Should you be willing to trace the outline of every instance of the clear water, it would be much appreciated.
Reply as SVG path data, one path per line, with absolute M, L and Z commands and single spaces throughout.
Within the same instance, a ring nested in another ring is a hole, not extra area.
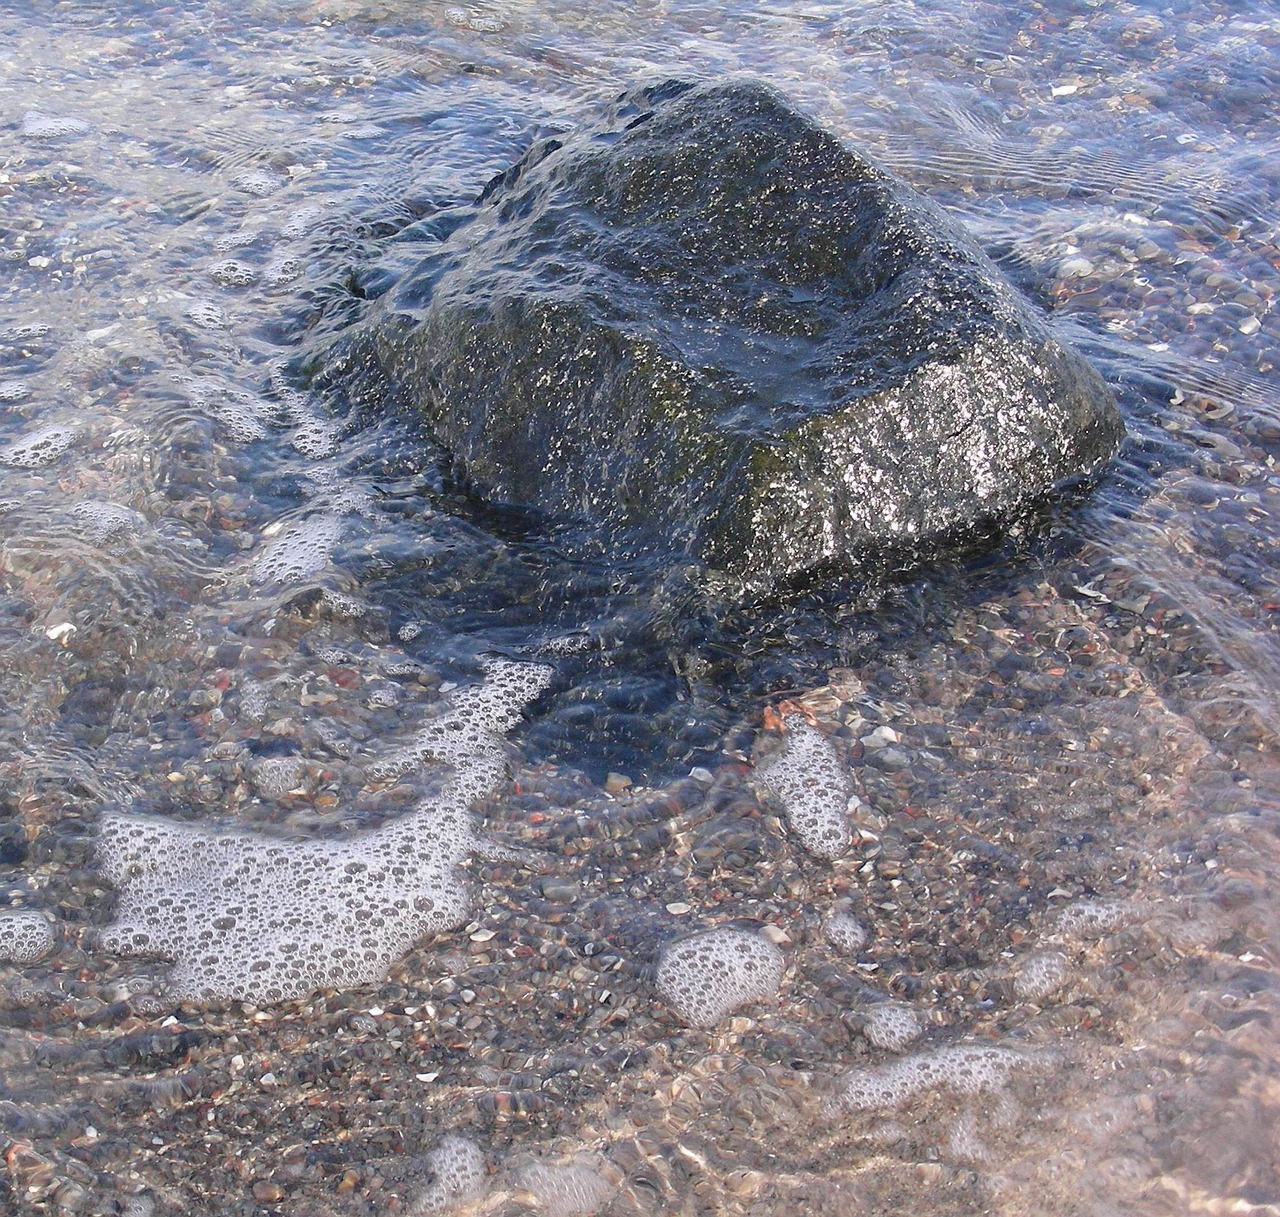
M 0 24 L 0 894 L 57 919 L 59 948 L 42 962 L 0 970 L 0 1130 L 10 1207 L 19 1212 L 368 1213 L 411 1211 L 444 1134 L 479 1144 L 491 1186 L 477 1211 L 737 1213 L 1263 1213 L 1278 1206 L 1276 923 L 1280 381 L 1276 369 L 1279 11 L 1273 4 L 491 4 L 339 0 L 164 4 L 8 2 Z M 664 74 L 754 72 L 956 213 L 1116 388 L 1131 438 L 1098 491 L 988 556 L 860 598 L 839 590 L 748 611 L 696 603 L 678 583 L 657 590 L 609 563 L 568 563 L 555 547 L 449 496 L 411 419 L 349 414 L 341 400 L 307 391 L 297 368 L 401 267 L 396 233 L 478 190 L 541 130 L 575 124 L 623 87 Z M 267 1008 L 202 1009 L 165 1000 L 162 962 L 111 957 L 94 943 L 114 898 L 93 862 L 94 823 L 118 809 L 320 839 L 386 823 L 432 790 L 430 773 L 379 781 L 374 761 L 410 741 L 448 683 L 473 679 L 488 652 L 553 662 L 557 680 L 518 732 L 514 790 L 482 808 L 491 837 L 537 855 L 477 862 L 475 922 L 410 954 L 384 984 Z M 803 858 L 746 780 L 761 712 L 785 697 L 805 703 L 838 739 L 861 799 L 856 850 L 829 867 Z M 767 925 L 788 959 L 781 994 L 709 1032 L 682 1027 L 654 992 L 652 966 L 663 943 L 689 929 Z M 986 1090 L 925 1089 L 875 1111 L 833 1101 L 850 1069 L 892 1069 L 870 1014 L 888 999 L 913 1013 L 928 1051 L 978 1042 L 1022 1055 Z M 832 910 L 853 913 L 871 934 L 852 954 L 823 934 Z M 560 1198 L 545 1169 L 567 1158 L 596 1183 Z

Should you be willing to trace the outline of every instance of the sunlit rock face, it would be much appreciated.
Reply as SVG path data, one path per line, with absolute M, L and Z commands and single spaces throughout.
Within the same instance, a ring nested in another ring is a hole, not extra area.
M 485 191 L 476 210 L 439 217 L 420 233 L 422 257 L 384 299 L 365 339 L 364 365 L 398 386 L 424 416 L 459 482 L 484 500 L 581 522 L 645 553 L 689 555 L 755 586 L 768 586 L 824 564 L 863 566 L 874 555 L 923 558 L 975 529 L 1006 525 L 1065 479 L 1092 471 L 1111 454 L 1122 431 L 1113 400 L 1093 368 L 1060 345 L 980 250 L 938 208 L 795 110 L 774 90 L 747 78 L 695 85 L 677 81 L 624 94 L 597 126 L 541 141 Z

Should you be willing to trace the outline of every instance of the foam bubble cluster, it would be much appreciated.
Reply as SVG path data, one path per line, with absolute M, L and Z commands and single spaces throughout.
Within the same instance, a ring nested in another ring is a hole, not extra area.
M 366 767 L 370 777 L 391 780 L 431 759 L 457 765 L 465 757 L 468 768 L 478 775 L 487 770 L 502 772 L 505 766 L 502 736 L 519 720 L 522 707 L 536 698 L 548 685 L 554 670 L 542 665 L 493 658 L 485 665 L 490 679 L 483 684 L 466 687 L 452 694 L 450 709 L 430 720 L 409 745 Z
M 258 197 L 266 197 L 274 193 L 284 185 L 284 179 L 278 174 L 263 167 L 244 171 L 232 177 L 231 184 L 240 191 Z
M 873 1008 L 864 1016 L 863 1033 L 870 1043 L 884 1050 L 899 1053 L 920 1036 L 922 1028 L 914 1012 L 905 1007 L 886 1003 Z
M 42 913 L 34 910 L 14 910 L 0 912 L 0 962 L 23 964 L 35 962 L 52 952 L 55 945 L 55 933 L 53 925 Z
M 483 1153 L 474 1141 L 458 1135 L 447 1135 L 427 1158 L 428 1168 L 432 1176 L 431 1181 L 409 1206 L 408 1217 L 427 1217 L 432 1214 L 446 1213 L 479 1199 L 486 1190 L 487 1172 Z
M 211 301 L 196 301 L 191 304 L 186 311 L 187 316 L 199 329 L 214 330 L 226 328 L 229 323 L 227 315 L 223 309 Z
M 190 401 L 226 427 L 235 442 L 248 443 L 263 439 L 269 434 L 265 421 L 265 405 L 258 396 L 238 386 L 226 383 L 213 377 L 194 377 L 181 380 Z
M 84 134 L 91 128 L 87 122 L 73 117 L 49 115 L 36 111 L 29 111 L 23 116 L 22 127 L 22 134 L 29 138 L 43 140 L 61 138 L 69 135 Z
M 786 733 L 784 746 L 780 752 L 762 761 L 757 767 L 757 775 L 774 793 L 782 805 L 790 829 L 806 850 L 818 857 L 836 858 L 846 851 L 851 841 L 851 827 L 848 809 L 850 790 L 845 766 L 828 738 L 808 722 L 803 715 L 795 713 L 782 718 Z
M 757 933 L 727 927 L 710 930 L 669 944 L 661 953 L 656 980 L 658 991 L 688 1024 L 705 1027 L 714 1026 L 732 1011 L 750 1002 L 777 996 L 786 962 L 778 947 Z
M 286 252 L 275 254 L 264 268 L 262 274 L 263 281 L 270 286 L 281 286 L 297 279 L 303 273 L 303 264 L 299 258 Z
M 605 1209 L 617 1191 L 617 1185 L 608 1177 L 606 1164 L 598 1157 L 585 1155 L 563 1163 L 535 1162 L 522 1168 L 517 1175 L 517 1184 L 536 1198 L 540 1210 L 550 1217 L 592 1217 Z
M 1134 917 L 1134 910 L 1118 902 L 1081 900 L 1063 908 L 1057 916 L 1055 928 L 1060 936 L 1070 939 L 1089 939 L 1100 938 L 1124 925 Z
M 322 218 L 323 210 L 320 205 L 312 203 L 298 208 L 291 212 L 281 227 L 281 235 L 288 239 L 299 239 L 312 235 Z
M 120 954 L 154 954 L 174 961 L 166 989 L 177 998 L 197 1001 L 239 999 L 261 1004 L 302 996 L 322 987 L 341 988 L 382 980 L 393 962 L 421 939 L 465 922 L 471 907 L 470 884 L 461 865 L 477 844 L 469 808 L 477 798 L 490 794 L 506 777 L 500 733 L 512 726 L 522 707 L 550 678 L 545 668 L 496 660 L 485 684 L 461 690 L 452 711 L 435 722 L 452 725 L 433 753 L 454 769 L 438 796 L 409 815 L 376 830 L 337 840 L 295 842 L 248 832 L 221 832 L 154 818 L 113 814 L 103 818 L 96 847 L 101 869 L 121 893 L 115 921 L 101 933 L 102 946 Z
M 870 937 L 868 930 L 860 921 L 847 911 L 837 909 L 830 913 L 823 924 L 823 932 L 827 942 L 840 951 L 850 954 L 856 954 L 864 948 Z
M 256 282 L 259 276 L 256 268 L 245 262 L 230 257 L 218 261 L 209 267 L 209 275 L 216 282 L 225 286 L 249 286 Z
M 63 456 L 72 445 L 75 438 L 75 429 L 54 424 L 42 427 L 0 449 L 0 461 L 15 466 L 30 468 L 37 468 L 51 465 Z
M 1013 982 L 1015 992 L 1020 999 L 1028 1001 L 1040 1001 L 1054 993 L 1066 983 L 1069 973 L 1067 957 L 1060 951 L 1049 950 L 1035 953 L 1029 956 L 1021 963 Z
M 81 524 L 88 539 L 96 544 L 106 544 L 120 539 L 137 530 L 146 521 L 140 514 L 122 505 L 96 500 L 83 500 L 73 507 L 72 516 Z
M 1018 1051 L 985 1045 L 958 1045 L 912 1056 L 886 1065 L 857 1071 L 849 1075 L 831 1104 L 833 1110 L 846 1112 L 896 1109 L 929 1092 L 946 1091 L 969 1096 L 995 1091 L 1003 1087 L 1014 1070 L 1030 1066 L 1035 1059 Z
M 316 460 L 322 459 L 331 455 L 336 451 L 343 429 L 341 422 L 314 417 L 303 419 L 296 427 L 290 441 L 295 449 L 304 456 Z
M 258 558 L 256 565 L 257 572 L 263 579 L 280 583 L 298 582 L 322 570 L 328 564 L 331 552 L 342 538 L 342 522 L 337 516 L 321 514 L 288 526 L 270 541 Z

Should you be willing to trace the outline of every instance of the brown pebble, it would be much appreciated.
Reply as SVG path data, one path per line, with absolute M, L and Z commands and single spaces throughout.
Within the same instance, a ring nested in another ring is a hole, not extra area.
M 336 1192 L 343 1194 L 353 1191 L 358 1184 L 360 1179 L 358 1172 L 352 1169 L 348 1169 L 343 1173 L 336 1186 Z
M 283 1199 L 285 1194 L 283 1189 L 278 1185 L 269 1181 L 261 1180 L 253 1184 L 252 1191 L 254 1198 L 262 1202 L 271 1203 L 277 1202 Z

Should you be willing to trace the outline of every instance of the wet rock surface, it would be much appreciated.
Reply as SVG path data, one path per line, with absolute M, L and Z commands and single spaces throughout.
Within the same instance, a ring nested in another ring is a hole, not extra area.
M 692 555 L 753 585 L 766 587 L 824 564 L 863 565 L 887 552 L 921 559 L 979 527 L 1008 524 L 1061 480 L 1094 469 L 1112 453 L 1122 429 L 1110 393 L 1089 365 L 1059 344 L 984 255 L 937 207 L 792 108 L 778 92 L 748 77 L 696 85 L 675 81 L 623 94 L 599 125 L 541 141 L 486 189 L 474 216 L 464 209 L 428 222 L 407 247 L 423 252 L 373 323 L 373 392 L 385 396 L 387 376 L 423 414 L 458 480 L 487 503 L 533 509 L 556 520 L 580 521 L 640 550 Z

